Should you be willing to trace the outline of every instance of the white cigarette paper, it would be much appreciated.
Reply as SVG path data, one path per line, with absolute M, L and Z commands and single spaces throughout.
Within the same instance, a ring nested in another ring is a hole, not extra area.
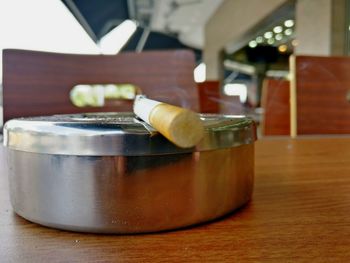
M 137 95 L 134 102 L 133 109 L 134 113 L 140 118 L 148 124 L 151 125 L 149 118 L 150 116 L 151 111 L 157 106 L 163 103 L 154 100 L 148 99 L 143 95 Z
M 198 114 L 190 110 L 172 105 L 148 99 L 145 96 L 139 95 L 135 97 L 134 106 L 134 113 L 140 118 L 155 129 L 170 141 L 180 147 L 187 148 L 195 146 L 202 138 L 204 134 L 204 129 L 203 124 Z

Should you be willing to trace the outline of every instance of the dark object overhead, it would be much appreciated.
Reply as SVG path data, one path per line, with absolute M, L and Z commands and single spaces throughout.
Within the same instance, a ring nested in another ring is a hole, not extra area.
M 158 50 L 181 49 L 189 49 L 189 47 L 183 44 L 174 36 L 169 35 L 159 32 L 151 31 L 148 36 L 142 50 Z M 145 29 L 138 27 L 136 31 L 127 44 L 124 46 L 122 51 L 136 51 L 138 45 L 141 39 Z M 198 49 L 191 48 L 194 52 L 196 57 L 196 61 L 199 61 L 201 59 L 202 51 Z
M 201 60 L 201 50 L 195 49 L 181 43 L 175 35 L 169 35 L 159 32 L 150 31 L 148 37 L 144 39 L 146 41 L 141 45 L 139 44 L 145 28 L 148 28 L 149 24 L 150 15 L 146 16 L 138 11 L 138 7 L 142 2 L 143 7 L 152 8 L 153 6 L 152 1 L 144 1 L 110 0 L 62 0 L 62 1 L 72 13 L 90 36 L 96 43 L 106 34 L 121 23 L 127 19 L 132 19 L 137 21 L 139 25 L 136 31 L 129 41 L 121 51 L 135 51 L 139 45 L 139 50 L 157 50 L 180 49 L 190 49 L 195 52 L 197 61 Z
M 176 37 L 157 32 L 152 31 L 148 36 L 145 44 L 144 47 L 145 50 L 160 49 L 168 49 L 183 48 L 187 48 L 187 46 L 181 43 Z M 124 50 L 129 50 L 134 51 L 136 48 L 144 31 L 144 29 L 139 27 L 135 33 L 131 38 L 128 43 L 123 49 Z
M 88 0 L 90 1 L 82 0 L 61 0 L 68 8 L 76 18 L 80 22 L 84 28 L 95 41 L 99 40 L 103 36 L 113 28 L 118 25 L 125 20 L 130 18 L 128 8 L 128 1 L 124 0 Z
M 265 45 L 260 45 L 254 48 L 247 48 L 246 51 L 248 61 L 254 63 L 272 63 L 277 61 L 279 55 L 277 47 Z

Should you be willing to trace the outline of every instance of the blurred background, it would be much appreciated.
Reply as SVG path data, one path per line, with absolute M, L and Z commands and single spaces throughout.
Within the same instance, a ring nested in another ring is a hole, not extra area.
M 131 52 L 187 49 L 194 53 L 195 63 L 193 70 L 194 86 L 199 95 L 201 112 L 247 115 L 255 119 L 259 127 L 259 135 L 290 135 L 296 110 L 291 109 L 296 103 L 289 104 L 291 100 L 290 87 L 293 74 L 290 60 L 290 56 L 306 56 L 347 57 L 349 53 L 349 41 L 350 9 L 348 0 L 169 0 L 45 0 L 25 1 L 13 0 L 0 0 L 0 49 L 13 48 L 73 54 L 114 55 Z M 95 107 L 103 104 L 104 99 L 113 98 L 133 98 L 134 91 L 131 83 L 112 84 L 107 87 L 88 85 L 75 87 L 71 94 L 72 103 L 78 107 L 86 106 Z M 342 81 L 335 77 L 336 82 Z

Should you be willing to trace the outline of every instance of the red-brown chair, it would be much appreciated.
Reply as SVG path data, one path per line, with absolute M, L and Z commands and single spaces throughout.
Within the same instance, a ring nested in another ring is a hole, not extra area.
M 350 57 L 330 57 L 308 56 L 297 56 L 291 58 L 291 62 L 290 66 L 292 75 L 291 90 L 291 101 L 292 123 L 291 131 L 293 136 L 309 134 L 350 134 L 350 104 L 348 98 L 350 87 Z
M 207 81 L 199 83 L 197 83 L 198 92 L 199 96 L 200 108 L 200 112 L 205 113 L 219 113 L 220 111 L 220 83 L 221 82 L 217 81 L 212 80 L 214 81 Z
M 266 78 L 263 83 L 262 98 L 261 104 L 263 111 L 261 126 L 262 135 L 270 136 L 275 135 L 290 135 L 290 82 L 284 79 L 280 79 Z
M 71 89 L 78 84 L 115 84 L 129 83 L 140 87 L 142 92 L 151 98 L 199 111 L 198 95 L 193 76 L 193 70 L 195 66 L 194 54 L 190 51 L 185 50 L 145 52 L 139 53 L 123 53 L 116 55 L 84 55 L 64 54 L 10 49 L 3 51 L 3 103 L 4 121 L 17 117 L 88 112 L 117 111 L 132 111 L 132 101 L 122 100 L 113 106 L 80 108 L 73 105 L 69 96 Z

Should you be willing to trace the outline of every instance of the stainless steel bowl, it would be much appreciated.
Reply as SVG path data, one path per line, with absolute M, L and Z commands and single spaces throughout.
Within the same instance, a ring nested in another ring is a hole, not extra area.
M 150 232 L 173 229 L 211 220 L 226 214 L 245 204 L 251 197 L 253 187 L 255 126 L 252 120 L 242 117 L 215 115 L 202 115 L 206 131 L 205 138 L 196 148 L 182 149 L 175 146 L 130 113 L 96 113 L 94 114 L 60 115 L 45 117 L 15 119 L 6 123 L 4 129 L 4 144 L 7 148 L 11 202 L 15 212 L 28 220 L 50 227 L 75 231 L 105 233 L 131 233 Z

